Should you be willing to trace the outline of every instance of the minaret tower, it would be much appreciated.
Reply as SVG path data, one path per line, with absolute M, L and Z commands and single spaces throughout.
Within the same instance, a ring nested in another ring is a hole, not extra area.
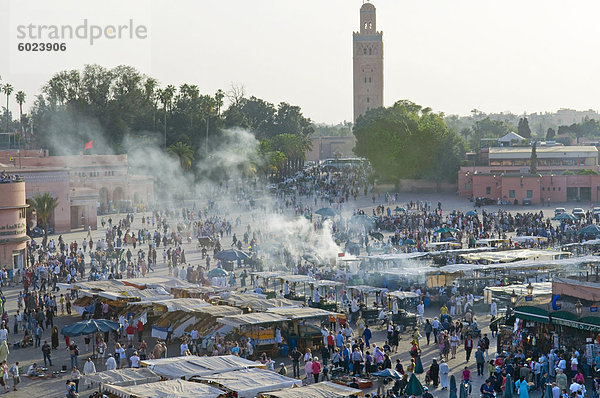
M 383 106 L 383 44 L 382 37 L 383 33 L 376 30 L 376 10 L 374 5 L 367 1 L 362 6 L 360 10 L 360 31 L 353 33 L 353 84 L 354 106 L 354 122 L 361 115 L 371 109 Z

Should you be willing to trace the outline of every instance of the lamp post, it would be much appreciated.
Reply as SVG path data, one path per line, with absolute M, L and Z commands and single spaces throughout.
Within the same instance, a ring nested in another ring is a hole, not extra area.
M 575 305 L 575 310 L 578 317 L 578 318 L 581 317 L 582 312 L 582 308 L 583 306 L 579 298 Z
M 531 283 L 530 281 L 526 288 L 527 290 L 528 296 L 532 296 L 533 294 L 534 287 L 533 286 Z
M 514 307 L 516 303 L 518 298 L 517 293 L 516 295 L 514 288 L 512 292 L 510 295 L 510 300 L 512 307 Z

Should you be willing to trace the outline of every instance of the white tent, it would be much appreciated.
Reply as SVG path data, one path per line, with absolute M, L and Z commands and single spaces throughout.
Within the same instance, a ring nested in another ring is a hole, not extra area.
M 198 380 L 215 384 L 230 391 L 236 392 L 239 398 L 252 398 L 264 392 L 274 391 L 295 386 L 302 387 L 302 381 L 284 376 L 272 371 L 252 368 L 238 371 L 215 374 L 211 376 L 198 378 Z
M 499 143 L 506 144 L 510 145 L 512 142 L 521 143 L 521 142 L 526 140 L 525 138 L 516 133 L 512 131 L 497 140 Z
M 252 361 L 232 355 L 225 355 L 223 356 L 184 356 L 141 361 L 141 366 L 146 366 L 161 376 L 167 378 L 174 379 L 184 377 L 188 379 L 193 376 L 205 376 L 217 373 L 226 372 L 254 367 L 264 367 L 261 363 Z
M 291 388 L 270 392 L 263 394 L 268 397 L 287 398 L 338 398 L 363 396 L 363 391 L 359 389 L 356 389 L 335 383 L 325 381 L 315 384 L 297 388 Z
M 116 395 L 121 398 L 175 398 L 217 398 L 225 392 L 218 389 L 204 384 L 191 382 L 183 380 L 177 379 L 175 380 L 163 381 L 136 386 L 125 386 L 105 385 L 103 389 L 107 392 Z
M 162 379 L 159 375 L 148 368 L 124 368 L 121 369 L 98 372 L 82 376 L 84 383 L 92 384 L 91 383 L 100 385 L 109 384 L 116 386 L 122 386 L 137 385 L 159 381 Z

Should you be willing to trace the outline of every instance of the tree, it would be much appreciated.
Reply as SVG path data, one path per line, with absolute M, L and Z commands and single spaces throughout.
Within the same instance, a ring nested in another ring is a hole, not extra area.
M 19 105 L 19 116 L 21 135 L 24 131 L 23 126 L 23 116 L 22 107 L 25 101 L 26 95 L 23 91 L 18 91 L 15 96 L 16 100 Z
M 173 85 L 169 85 L 163 89 L 158 91 L 159 98 L 163 105 L 164 117 L 164 126 L 163 147 L 167 149 L 167 114 L 171 107 L 173 98 L 176 90 Z
M 552 128 L 548 128 L 546 135 L 546 139 L 547 141 L 554 140 L 554 139 L 556 135 L 556 131 Z
M 409 101 L 398 101 L 391 107 L 373 109 L 358 118 L 354 127 L 354 134 L 357 140 L 354 152 L 359 156 L 367 158 L 371 163 L 377 175 L 386 182 L 395 182 L 401 178 L 424 178 L 432 180 L 455 180 L 464 151 L 464 146 L 461 139 L 455 132 L 448 129 L 443 119 L 443 115 L 431 111 Z
M 527 117 L 526 117 L 519 119 L 518 128 L 518 134 L 527 139 L 531 139 L 531 131 Z
M 9 124 L 10 118 L 8 117 L 9 109 L 9 100 L 10 96 L 14 90 L 13 86 L 7 83 L 2 88 L 2 90 L 6 96 L 6 113 L 7 117 L 6 118 L 6 131 L 8 134 L 9 130 Z
M 537 174 L 537 164 L 538 162 L 536 149 L 537 143 L 535 140 L 531 145 L 530 167 L 530 174 Z
M 171 145 L 168 149 L 168 153 L 178 158 L 182 169 L 184 170 L 188 170 L 191 168 L 192 162 L 194 159 L 194 152 L 192 148 L 187 144 L 180 142 Z
M 36 212 L 36 215 L 38 224 L 42 225 L 44 229 L 44 238 L 42 244 L 45 248 L 47 242 L 48 230 L 48 225 L 49 221 L 53 215 L 55 208 L 59 205 L 58 199 L 54 198 L 48 192 L 41 194 L 37 194 L 28 200 L 32 210 Z

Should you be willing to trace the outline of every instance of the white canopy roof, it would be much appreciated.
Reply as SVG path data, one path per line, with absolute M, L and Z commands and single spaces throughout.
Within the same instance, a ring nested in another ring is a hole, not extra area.
M 335 383 L 326 381 L 315 384 L 297 388 L 290 388 L 271 392 L 264 394 L 268 397 L 287 398 L 336 398 L 358 396 L 363 396 L 363 391 L 359 389 L 356 389 Z
M 105 385 L 104 388 L 105 391 L 116 395 L 122 398 L 128 398 L 132 397 L 139 398 L 216 398 L 225 393 L 219 389 L 203 384 L 176 379 L 174 380 L 162 381 L 134 386 L 125 386 Z
M 212 305 L 201 299 L 195 298 L 178 298 L 176 299 L 157 300 L 151 301 L 145 301 L 135 302 L 131 304 L 138 305 L 161 305 L 167 308 L 168 312 L 180 311 L 191 312 L 199 311 L 198 310 L 203 307 L 211 306 Z
M 526 139 L 525 138 L 516 133 L 512 131 L 502 137 L 498 139 L 498 142 L 508 142 L 510 143 L 512 141 L 523 141 Z
M 267 312 L 281 315 L 290 319 L 304 319 L 318 317 L 323 317 L 331 315 L 336 315 L 336 313 L 328 311 L 323 310 L 318 308 L 306 307 L 280 307 L 276 308 L 272 308 L 267 310 Z
M 266 312 L 262 312 L 260 313 L 250 313 L 241 315 L 224 317 L 217 320 L 220 323 L 236 327 L 280 322 L 288 321 L 288 317 L 282 315 Z
M 236 393 L 239 398 L 252 398 L 264 392 L 274 391 L 295 386 L 302 387 L 302 381 L 284 376 L 268 370 L 258 369 L 253 368 L 238 371 L 222 373 L 200 378 L 198 379 L 216 384 Z
M 109 384 L 116 386 L 123 386 L 136 385 L 159 381 L 161 380 L 161 376 L 160 376 L 149 368 L 124 368 L 121 369 L 98 372 L 82 376 L 85 383 Z
M 184 356 L 141 361 L 141 366 L 146 366 L 161 376 L 174 379 L 184 377 L 188 379 L 193 376 L 205 376 L 217 373 L 225 372 L 253 367 L 262 367 L 262 364 L 232 355 L 225 355 L 223 356 Z

